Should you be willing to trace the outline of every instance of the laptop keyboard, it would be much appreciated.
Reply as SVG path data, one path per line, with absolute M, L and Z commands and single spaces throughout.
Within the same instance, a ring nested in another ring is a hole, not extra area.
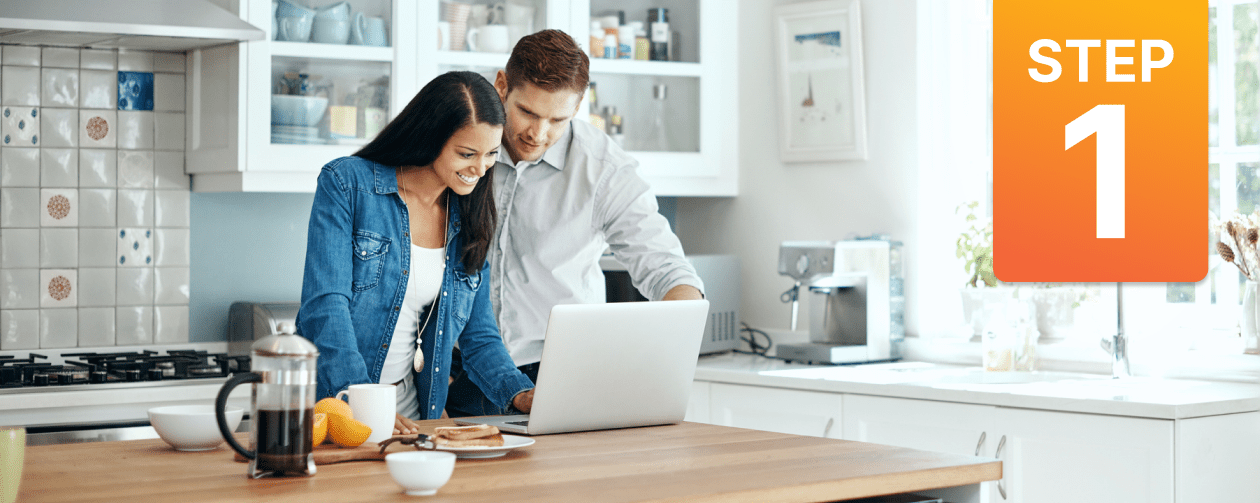
M 523 420 L 521 421 L 507 421 L 506 424 L 521 426 L 527 426 L 529 421 L 527 420 Z

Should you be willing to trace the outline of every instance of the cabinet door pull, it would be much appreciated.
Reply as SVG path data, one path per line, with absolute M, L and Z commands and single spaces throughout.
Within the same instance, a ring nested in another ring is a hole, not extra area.
M 979 457 L 981 450 L 981 448 L 986 438 L 986 433 L 982 432 L 979 438 L 974 455 Z
M 995 458 L 1002 460 L 1002 454 L 1006 440 L 1006 436 L 1004 434 L 1000 439 L 998 446 L 995 453 Z M 997 486 L 1000 494 L 1003 500 L 1008 499 L 1004 487 L 1004 480 L 1006 471 L 1004 468 L 1003 473 L 1003 478 L 998 480 Z
M 829 418 L 824 428 L 822 436 L 823 438 L 827 438 L 830 430 L 834 423 L 834 418 Z

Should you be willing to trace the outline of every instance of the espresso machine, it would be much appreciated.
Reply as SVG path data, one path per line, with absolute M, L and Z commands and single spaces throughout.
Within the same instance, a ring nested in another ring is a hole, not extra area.
M 905 302 L 900 242 L 893 241 L 884 234 L 841 241 L 784 241 L 780 248 L 778 272 L 795 280 L 795 285 L 782 295 L 782 300 L 792 304 L 791 329 L 797 330 L 798 306 L 803 293 L 809 303 L 809 343 L 777 345 L 777 356 L 786 360 L 825 364 L 856 363 L 898 360 L 902 357 Z

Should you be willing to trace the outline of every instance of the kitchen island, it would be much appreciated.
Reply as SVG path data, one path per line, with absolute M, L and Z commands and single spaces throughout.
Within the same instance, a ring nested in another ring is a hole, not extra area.
M 1002 463 L 993 459 L 929 452 L 867 443 L 809 437 L 693 423 L 542 436 L 533 445 L 515 450 L 500 458 L 458 460 L 452 478 L 435 496 L 419 499 L 404 495 L 381 461 L 358 461 L 320 466 L 315 477 L 249 480 L 244 464 L 233 461 L 233 452 L 225 446 L 206 452 L 176 452 L 160 439 L 28 447 L 18 502 L 117 501 L 155 501 L 173 496 L 182 501 L 273 501 L 282 502 L 461 501 L 590 502 L 670 501 L 777 502 L 834 501 L 962 486 L 963 492 L 978 493 L 978 483 L 1002 478 Z M 454 424 L 449 420 L 422 421 L 422 432 L 431 433 L 433 427 Z

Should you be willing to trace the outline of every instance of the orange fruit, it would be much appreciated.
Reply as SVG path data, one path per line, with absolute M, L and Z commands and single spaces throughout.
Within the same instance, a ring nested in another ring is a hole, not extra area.
M 317 446 L 323 443 L 326 438 L 328 430 L 328 422 L 327 420 L 328 414 L 324 413 L 314 413 L 313 434 L 313 441 L 312 446 Z
M 328 418 L 328 434 L 336 445 L 343 447 L 356 447 L 364 443 L 371 434 L 372 429 L 363 423 L 345 415 L 337 414 L 331 414 L 327 416 Z
M 316 403 L 313 411 L 315 414 L 342 415 L 348 418 L 353 418 L 353 414 L 349 405 L 345 402 L 337 398 L 329 397 L 321 400 Z

